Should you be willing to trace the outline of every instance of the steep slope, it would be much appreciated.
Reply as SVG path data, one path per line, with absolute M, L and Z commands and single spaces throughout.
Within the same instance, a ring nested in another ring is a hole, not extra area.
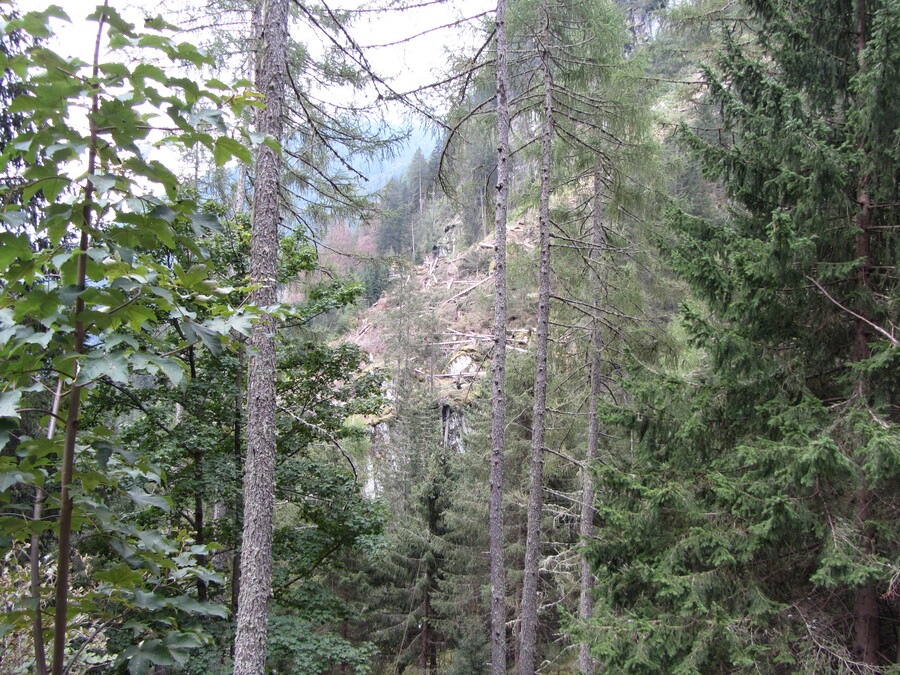
M 493 234 L 459 253 L 453 245 L 453 232 L 458 224 L 457 220 L 447 225 L 444 238 L 421 265 L 402 267 L 397 263 L 391 271 L 392 285 L 382 297 L 362 314 L 355 329 L 346 339 L 370 352 L 375 366 L 392 367 L 401 359 L 422 380 L 429 380 L 438 400 L 463 401 L 471 392 L 473 382 L 485 374 L 485 367 L 493 342 L 491 331 L 492 268 Z M 511 292 L 510 328 L 507 337 L 509 348 L 523 350 L 527 347 L 532 330 L 535 296 L 522 287 L 512 287 Z M 522 221 L 508 228 L 508 252 L 513 266 L 530 265 L 535 245 L 535 227 Z

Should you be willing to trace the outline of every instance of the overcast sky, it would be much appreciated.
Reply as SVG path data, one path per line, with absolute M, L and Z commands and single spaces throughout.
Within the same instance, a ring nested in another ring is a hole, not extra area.
M 422 4 L 426 6 L 402 11 L 377 12 L 361 11 L 349 31 L 358 45 L 366 48 L 367 58 L 379 75 L 390 80 L 394 91 L 405 92 L 434 81 L 448 66 L 451 52 L 461 54 L 471 50 L 483 36 L 475 30 L 483 23 L 485 13 L 492 11 L 496 0 L 449 0 L 431 3 L 427 0 L 406 0 L 411 4 Z M 89 63 L 92 57 L 96 34 L 96 23 L 86 21 L 85 17 L 92 13 L 97 3 L 93 0 L 48 0 L 46 4 L 57 4 L 63 7 L 73 22 L 55 22 L 56 35 L 49 46 L 64 56 L 78 57 Z M 108 0 L 126 20 L 141 28 L 145 15 L 161 13 L 168 22 L 185 25 L 186 19 L 175 11 L 167 11 L 154 1 L 152 7 L 127 0 Z M 414 134 L 409 147 L 399 153 L 396 162 L 403 163 L 405 157 L 421 145 L 424 152 L 430 151 L 429 142 L 423 138 L 425 120 L 411 115 L 408 109 L 397 105 L 385 113 L 393 125 L 411 125 Z M 307 44 L 313 54 L 323 48 L 313 37 L 295 26 L 292 37 Z M 152 155 L 177 171 L 181 161 L 163 148 L 152 151 Z M 358 0 L 332 0 L 337 7 L 365 9 Z M 321 97 L 345 104 L 347 92 L 331 91 Z M 204 41 L 203 32 L 181 34 L 177 39 L 200 43 Z M 45 0 L 19 0 L 19 9 L 36 7 Z M 161 0 L 171 8 L 185 7 L 186 0 Z M 447 28 L 439 28 L 470 17 L 471 21 Z M 200 12 L 195 0 L 190 6 Z M 227 80 L 228 76 L 217 75 Z
M 360 45 L 373 48 L 367 50 L 368 58 L 378 72 L 391 80 L 398 91 L 406 91 L 430 82 L 448 63 L 448 49 L 458 53 L 470 49 L 477 39 L 475 29 L 484 18 L 477 18 L 454 27 L 438 28 L 470 17 L 481 17 L 495 7 L 495 0 L 449 0 L 434 4 L 414 0 L 410 3 L 427 5 L 403 11 L 363 12 L 354 20 L 349 32 Z M 91 0 L 50 0 L 63 7 L 72 20 L 72 24 L 59 23 L 54 47 L 64 55 L 77 56 L 88 62 L 92 56 L 94 24 L 87 24 L 83 18 L 91 13 L 96 3 Z M 140 26 L 145 15 L 160 13 L 159 7 L 155 2 L 151 11 L 146 4 L 137 4 L 130 0 L 109 0 L 111 4 L 128 20 Z M 334 8 L 350 9 L 364 7 L 354 0 L 334 0 Z M 295 28 L 294 37 L 309 44 L 311 49 L 317 49 L 316 39 L 301 34 Z M 178 17 L 163 11 L 163 18 L 178 24 Z M 20 1 L 20 7 L 38 3 L 33 0 Z M 185 0 L 170 0 L 169 5 L 176 7 Z M 375 47 L 401 41 L 403 43 L 385 47 Z M 419 38 L 407 39 L 424 32 Z

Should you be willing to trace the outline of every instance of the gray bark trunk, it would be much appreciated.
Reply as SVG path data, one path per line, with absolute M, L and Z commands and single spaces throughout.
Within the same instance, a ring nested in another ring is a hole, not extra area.
M 852 614 L 854 626 L 852 652 L 859 661 L 868 665 L 879 664 L 880 638 L 880 620 L 878 606 L 878 592 L 874 581 L 868 580 L 855 589 Z M 859 209 L 855 217 L 857 232 L 855 244 L 855 256 L 864 262 L 857 269 L 856 278 L 859 292 L 864 299 L 870 297 L 871 289 L 870 277 L 873 262 L 870 237 L 872 224 L 872 211 L 873 201 L 869 191 L 872 176 L 865 172 L 857 180 L 857 202 Z M 856 523 L 863 530 L 864 554 L 871 555 L 875 549 L 875 532 L 866 525 L 872 495 L 868 489 L 860 489 L 856 497 Z M 864 72 L 868 21 L 867 0 L 859 0 L 856 5 L 857 41 L 857 63 L 859 72 Z M 868 327 L 861 317 L 855 324 L 855 338 L 852 350 L 852 360 L 857 363 L 868 359 L 871 354 Z M 862 373 L 857 380 L 857 395 L 864 401 L 868 396 L 869 382 Z M 858 149 L 864 154 L 868 153 L 866 137 L 861 134 L 857 141 Z M 866 484 L 865 468 L 860 466 L 861 484 Z
M 491 444 L 489 512 L 489 541 L 491 604 L 491 675 L 506 675 L 505 593 L 506 581 L 503 542 L 503 513 L 502 509 L 505 442 L 505 393 L 504 389 L 506 350 L 507 308 L 506 291 L 506 228 L 509 185 L 509 142 L 510 120 L 508 98 L 508 82 L 506 16 L 506 0 L 498 0 L 496 10 L 496 65 L 497 151 L 498 155 L 495 212 L 495 282 L 494 327 L 495 341 L 492 366 Z
M 594 315 L 591 331 L 591 355 L 588 432 L 585 462 L 583 470 L 582 501 L 580 524 L 580 538 L 583 546 L 589 541 L 593 534 L 594 502 L 594 486 L 591 465 L 598 452 L 599 438 L 599 422 L 597 401 L 601 392 L 602 336 L 599 315 Z M 600 168 L 596 168 L 593 178 L 593 206 L 591 248 L 589 256 L 591 267 L 593 295 L 596 303 L 605 295 L 605 282 L 601 275 L 599 265 L 605 240 L 602 222 L 602 182 Z M 586 555 L 582 551 L 580 563 L 580 591 L 578 617 L 581 623 L 585 624 L 591 619 L 593 611 L 593 575 Z M 583 675 L 592 675 L 594 671 L 594 661 L 590 654 L 590 645 L 586 641 L 581 643 L 579 651 L 579 669 Z
M 536 333 L 534 394 L 529 498 L 527 509 L 527 529 L 522 598 L 518 671 L 520 675 L 534 675 L 536 659 L 538 599 L 541 529 L 546 403 L 550 299 L 550 193 L 551 155 L 553 136 L 553 96 L 549 49 L 549 14 L 544 6 L 544 24 L 541 31 L 541 66 L 544 90 L 541 173 L 539 209 L 540 258 L 537 326 Z
M 247 452 L 244 483 L 244 510 L 241 567 L 233 673 L 237 675 L 263 675 L 265 663 L 269 596 L 271 592 L 271 553 L 274 507 L 275 432 L 275 382 L 276 354 L 274 334 L 276 327 L 274 318 L 264 314 L 252 328 L 251 344 L 255 351 L 250 357 L 248 371 L 248 391 Z M 251 243 L 251 281 L 261 286 L 253 292 L 252 301 L 257 307 L 273 306 L 277 300 L 277 269 L 281 163 L 279 155 L 266 145 L 257 148 Z M 288 0 L 262 0 L 259 24 L 256 70 L 256 88 L 263 94 L 266 107 L 260 111 L 257 120 L 257 130 L 281 141 L 283 134 L 283 114 L 287 74 Z

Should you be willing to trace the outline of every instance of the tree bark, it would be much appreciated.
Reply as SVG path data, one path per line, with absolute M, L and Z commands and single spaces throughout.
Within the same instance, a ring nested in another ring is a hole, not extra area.
M 867 581 L 855 590 L 853 613 L 854 628 L 853 653 L 862 663 L 877 666 L 880 644 L 880 631 L 877 590 L 873 581 Z M 855 257 L 862 261 L 857 271 L 857 286 L 863 302 L 868 302 L 871 293 L 870 278 L 872 267 L 872 255 L 870 237 L 872 222 L 872 199 L 869 193 L 871 180 L 866 167 L 857 180 L 857 202 L 858 210 L 855 217 L 857 232 L 855 243 Z M 872 495 L 868 489 L 861 489 L 856 497 L 856 521 L 863 534 L 865 553 L 870 555 L 875 549 L 875 535 L 866 525 Z M 857 66 L 861 73 L 865 68 L 865 55 L 867 35 L 867 0 L 858 0 L 856 4 L 857 44 Z M 863 319 L 856 320 L 852 358 L 854 362 L 864 361 L 870 357 L 869 328 Z M 857 382 L 857 395 L 865 402 L 870 390 L 865 375 L 861 374 Z M 862 156 L 869 154 L 865 136 L 861 131 L 857 143 Z M 865 472 L 861 466 L 861 474 Z
M 234 675 L 263 675 L 265 663 L 269 596 L 271 592 L 271 552 L 274 513 L 275 421 L 276 400 L 275 395 L 276 350 L 274 334 L 276 329 L 274 317 L 264 313 L 252 328 L 251 341 L 254 352 L 250 358 L 248 370 L 248 436 L 244 486 L 244 509 L 241 568 L 234 661 Z M 252 301 L 258 308 L 274 305 L 277 300 L 278 227 L 280 220 L 280 157 L 272 148 L 261 144 L 256 151 L 256 173 L 251 240 L 251 281 L 259 287 L 253 292 Z M 281 141 L 283 134 L 283 117 L 287 72 L 288 0 L 262 0 L 260 15 L 256 67 L 256 84 L 266 103 L 257 118 L 257 130 Z
M 550 194 L 551 154 L 554 129 L 552 79 L 549 50 L 549 11 L 543 6 L 544 21 L 540 35 L 541 63 L 544 91 L 539 217 L 540 254 L 538 304 L 536 332 L 534 394 L 529 497 L 527 511 L 527 528 L 521 611 L 518 671 L 520 675 L 534 675 L 536 659 L 539 570 L 540 557 L 544 451 L 546 424 L 546 403 L 550 300 Z
M 582 472 L 582 498 L 580 522 L 580 538 L 583 547 L 593 536 L 594 501 L 594 487 L 591 465 L 598 452 L 599 440 L 599 421 L 597 402 L 601 392 L 602 340 L 602 328 L 599 315 L 594 315 L 591 328 L 590 380 L 587 445 L 584 466 Z M 593 203 L 591 249 L 589 255 L 595 302 L 599 302 L 604 293 L 605 282 L 601 276 L 599 266 L 605 239 L 603 230 L 602 185 L 601 171 L 599 165 L 595 170 L 593 178 Z M 586 625 L 593 615 L 593 574 L 586 556 L 583 551 L 580 557 L 580 590 L 578 616 L 582 625 Z M 594 661 L 590 654 L 590 646 L 585 639 L 579 646 L 579 669 L 583 675 L 592 675 L 594 671 Z
M 491 440 L 489 514 L 489 542 L 491 601 L 491 675 L 506 675 L 506 616 L 505 599 L 506 581 L 503 542 L 503 489 L 505 442 L 505 377 L 507 310 L 506 287 L 506 228 L 509 186 L 509 146 L 510 116 L 508 98 L 508 56 L 506 14 L 506 0 L 497 0 L 496 13 L 496 63 L 497 173 L 495 215 L 495 250 L 494 347 L 492 367 Z

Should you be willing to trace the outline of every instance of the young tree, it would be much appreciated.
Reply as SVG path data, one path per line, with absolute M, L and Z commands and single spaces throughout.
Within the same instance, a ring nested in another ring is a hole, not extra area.
M 195 241 L 216 218 L 199 213 L 195 201 L 178 197 L 176 176 L 138 147 L 158 133 L 162 144 L 215 146 L 213 137 L 190 124 L 198 99 L 212 104 L 206 119 L 224 120 L 223 99 L 186 79 L 172 77 L 156 66 L 100 60 L 100 48 L 106 38 L 114 50 L 126 45 L 197 65 L 206 61 L 194 48 L 170 40 L 163 21 L 151 19 L 144 34 L 137 31 L 106 5 L 89 17 L 98 24 L 91 66 L 38 46 L 24 53 L 4 55 L 3 69 L 17 73 L 23 81 L 7 112 L 28 114 L 34 125 L 19 130 L 15 143 L 5 145 L 0 159 L 3 169 L 17 171 L 15 179 L 3 184 L 2 322 L 4 331 L 2 383 L 3 446 L 15 451 L 2 455 L 5 510 L 20 511 L 23 491 L 34 496 L 24 528 L 4 523 L 5 546 L 28 534 L 54 533 L 57 544 L 52 673 L 70 669 L 126 618 L 143 611 L 146 619 L 134 622 L 136 645 L 121 644 L 112 656 L 120 661 L 131 657 L 137 669 L 149 663 L 182 662 L 185 648 L 200 644 L 194 627 L 172 630 L 172 620 L 180 610 L 221 616 L 222 609 L 192 600 L 181 586 L 209 574 L 195 563 L 203 547 L 188 553 L 177 563 L 157 564 L 162 551 L 173 552 L 183 545 L 161 532 L 149 533 L 138 526 L 152 509 L 169 509 L 169 500 L 146 490 L 163 479 L 145 454 L 133 455 L 120 448 L 121 435 L 84 413 L 107 383 L 125 384 L 138 373 L 163 374 L 177 386 L 185 373 L 177 355 L 201 340 L 215 350 L 234 324 L 215 286 L 207 282 L 202 267 L 189 272 L 159 260 L 159 250 L 190 249 L 197 258 L 204 256 Z M 43 608 L 40 579 L 31 571 L 31 608 L 12 617 L 15 629 L 24 616 L 34 618 L 35 671 L 45 671 L 39 615 Z M 49 18 L 67 19 L 57 7 L 28 13 L 5 24 L 4 32 L 24 31 L 39 39 L 49 35 Z M 60 421 L 62 436 L 50 422 L 38 436 L 21 428 L 33 412 Z M 214 328 L 201 324 L 186 305 L 215 306 L 221 322 Z M 73 647 L 70 628 L 87 620 L 94 624 L 90 638 Z M 167 323 L 159 317 L 168 316 L 185 334 L 171 351 Z M 81 106 L 87 113 L 88 130 L 72 126 L 70 111 Z M 26 206 L 39 191 L 47 202 L 35 221 Z M 88 582 L 72 573 L 85 558 L 95 567 Z M 32 565 L 40 565 L 39 537 L 32 537 Z M 228 94 L 236 106 L 247 101 L 238 90 Z M 54 392 L 46 406 L 40 391 Z

